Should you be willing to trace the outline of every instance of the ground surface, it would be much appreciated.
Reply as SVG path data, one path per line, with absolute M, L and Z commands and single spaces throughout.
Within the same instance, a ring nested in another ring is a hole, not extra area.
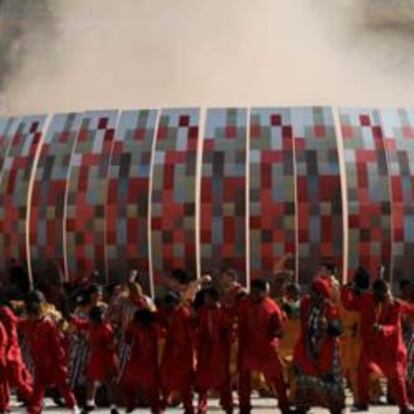
M 280 411 L 276 409 L 276 404 L 274 400 L 270 399 L 257 399 L 253 398 L 252 403 L 254 407 L 253 414 L 262 414 L 279 413 Z M 398 414 L 399 411 L 397 407 L 393 406 L 377 406 L 375 407 L 371 407 L 370 414 Z M 58 409 L 48 400 L 44 411 L 51 414 L 68 412 L 68 410 L 62 409 Z M 216 413 L 222 413 L 223 411 L 219 409 L 217 400 L 210 400 L 210 405 L 209 412 Z M 310 411 L 310 414 L 328 414 L 327 410 L 315 408 Z M 179 409 L 168 409 L 166 413 L 182 413 L 183 409 L 177 408 Z M 140 409 L 133 412 L 137 414 L 147 414 L 150 412 L 146 409 Z M 17 408 L 13 403 L 12 412 L 19 412 L 24 413 L 25 409 Z M 108 413 L 109 409 L 100 409 L 93 412 L 95 413 Z M 349 407 L 346 412 L 346 414 L 350 412 Z M 119 411 L 124 414 L 124 409 Z M 235 410 L 235 414 L 237 414 L 239 410 Z

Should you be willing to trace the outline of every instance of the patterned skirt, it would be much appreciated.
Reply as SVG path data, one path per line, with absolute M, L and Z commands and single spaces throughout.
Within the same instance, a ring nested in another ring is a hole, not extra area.
M 81 335 L 74 334 L 71 338 L 69 350 L 69 385 L 73 388 L 81 386 L 85 386 L 87 381 L 85 373 L 89 358 L 89 346 L 87 341 L 85 337 Z
M 298 409 L 308 409 L 317 406 L 326 408 L 335 413 L 341 412 L 345 406 L 345 387 L 340 365 L 339 350 L 339 345 L 334 353 L 334 358 L 332 366 L 332 373 L 327 375 L 319 376 L 310 376 L 303 373 L 295 366 L 295 377 L 293 381 L 292 392 L 292 400 Z
M 127 363 L 130 358 L 131 348 L 124 340 L 123 335 L 119 338 L 118 344 L 119 343 L 118 349 L 119 357 L 119 372 L 117 380 L 118 384 L 120 382 L 124 373 L 125 369 Z

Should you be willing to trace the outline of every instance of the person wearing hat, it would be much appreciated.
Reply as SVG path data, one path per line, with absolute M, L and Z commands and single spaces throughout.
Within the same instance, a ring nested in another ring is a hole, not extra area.
M 345 397 L 342 374 L 340 365 L 339 338 L 341 331 L 341 326 L 338 307 L 332 301 L 332 290 L 330 281 L 322 277 L 316 277 L 311 284 L 310 294 L 306 295 L 301 299 L 300 310 L 301 327 L 300 336 L 295 347 L 293 361 L 295 376 L 293 387 L 293 401 L 299 412 L 305 412 L 313 406 L 321 406 L 329 409 L 332 414 L 341 413 L 345 406 Z

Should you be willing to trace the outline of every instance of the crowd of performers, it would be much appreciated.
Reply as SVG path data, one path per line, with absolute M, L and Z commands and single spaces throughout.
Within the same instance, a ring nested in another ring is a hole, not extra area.
M 363 411 L 384 399 L 398 406 L 401 413 L 410 413 L 414 395 L 414 282 L 401 281 L 399 298 L 393 297 L 387 283 L 381 278 L 374 279 L 364 268 L 359 268 L 351 282 L 344 286 L 338 284 L 331 264 L 322 264 L 317 270 L 306 295 L 292 280 L 290 272 L 284 269 L 283 262 L 271 279 L 253 279 L 248 291 L 238 283 L 236 271 L 227 270 L 215 276 L 207 275 L 192 282 L 183 270 L 176 270 L 165 279 L 166 289 L 161 298 L 152 299 L 144 294 L 134 272 L 125 283 L 102 287 L 86 279 L 61 288 L 48 286 L 44 293 L 39 290 L 29 290 L 19 299 L 15 289 L 1 295 L 0 318 L 0 411 L 5 412 L 10 409 L 10 393 L 14 391 L 29 413 L 36 414 L 42 412 L 45 395 L 52 396 L 57 404 L 65 405 L 74 411 L 90 412 L 99 404 L 105 404 L 115 414 L 121 406 L 131 413 L 137 406 L 147 406 L 152 413 L 160 413 L 172 406 L 183 405 L 184 413 L 207 413 L 208 396 L 217 396 L 224 411 L 232 414 L 237 390 L 239 413 L 250 414 L 252 388 L 262 396 L 275 397 L 282 412 L 304 413 L 314 406 L 326 407 L 334 414 L 342 412 L 345 406 L 345 390 L 349 387 L 353 396 L 353 411 Z

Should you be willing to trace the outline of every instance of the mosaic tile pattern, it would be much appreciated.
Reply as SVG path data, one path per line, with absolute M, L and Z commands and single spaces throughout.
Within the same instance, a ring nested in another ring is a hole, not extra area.
M 8 152 L 5 158 L 0 186 L 0 250 L 1 254 L 0 263 L 0 270 L 4 270 L 8 260 L 12 258 L 16 259 L 25 265 L 28 257 L 26 240 L 27 232 L 26 228 L 29 199 L 30 185 L 38 149 L 43 138 L 42 133 L 46 119 L 44 115 L 38 116 L 27 116 L 19 120 L 17 127 L 13 132 Z
M 296 213 L 293 138 L 291 115 L 291 110 L 287 108 L 252 108 L 250 116 L 249 186 L 250 258 L 250 277 L 254 278 L 272 274 L 275 262 L 280 259 L 287 253 L 296 254 Z
M 246 199 L 247 127 L 247 109 L 227 109 L 208 109 L 207 116 L 205 134 L 203 145 L 201 185 L 200 216 L 200 246 L 201 268 L 202 272 L 217 268 L 225 268 L 230 267 L 236 269 L 240 275 L 241 282 L 246 284 Z
M 330 108 L 322 107 L 309 107 L 305 108 L 293 108 L 292 113 L 296 168 L 298 240 L 297 253 L 299 257 L 299 283 L 310 283 L 320 263 L 326 261 L 335 264 L 340 270 L 342 266 L 343 240 L 342 196 L 337 144 L 333 116 Z
M 348 198 L 348 247 L 349 251 L 348 260 L 348 268 L 351 276 L 358 265 L 363 265 L 371 271 L 374 278 L 377 277 L 380 267 L 385 266 L 385 277 L 389 279 L 391 250 L 391 213 L 389 178 L 389 174 L 382 129 L 378 111 L 367 109 L 340 109 L 339 114 L 344 147 Z
M 411 279 L 414 266 L 414 111 L 405 109 L 386 109 L 379 112 L 388 156 L 391 190 L 392 210 L 391 208 L 393 241 L 392 248 L 392 280 L 396 285 L 402 278 Z
M 9 146 L 13 135 L 17 127 L 19 122 L 18 118 L 0 118 L 0 182 L 1 180 L 1 175 L 5 159 L 6 159 Z
M 63 231 L 68 181 L 72 154 L 80 126 L 81 114 L 73 113 L 54 115 L 45 135 L 35 173 L 31 203 L 29 233 L 31 262 L 34 277 L 47 273 L 52 268 L 64 270 L 65 266 L 64 235 Z
M 92 271 L 98 270 L 101 282 L 105 282 L 106 278 L 105 231 L 105 218 L 107 198 L 107 181 L 117 119 L 117 111 L 99 111 L 97 112 L 86 112 L 83 116 L 72 159 L 72 165 L 70 173 L 67 206 L 66 229 L 66 237 L 68 272 L 70 279 L 86 276 Z
M 308 283 L 320 260 L 332 261 L 341 267 L 343 250 L 343 218 L 341 191 L 345 191 L 347 207 L 348 265 L 350 275 L 362 263 L 376 276 L 381 265 L 385 265 L 385 275 L 396 283 L 404 277 L 411 278 L 414 254 L 414 109 L 339 109 L 339 116 L 347 189 L 341 189 L 338 152 L 331 110 L 327 108 L 304 108 L 252 108 L 248 122 L 246 108 L 207 109 L 203 143 L 198 138 L 200 115 L 199 109 L 177 109 L 158 111 L 135 110 L 123 112 L 118 119 L 118 111 L 99 111 L 82 114 L 59 114 L 52 117 L 43 138 L 47 116 L 31 116 L 20 118 L 0 118 L 0 273 L 5 269 L 7 260 L 13 257 L 26 264 L 30 259 L 35 275 L 53 258 L 64 268 L 68 278 L 82 277 L 97 268 L 103 282 L 123 279 L 130 269 L 135 268 L 145 275 L 141 281 L 147 293 L 158 284 L 160 275 L 176 267 L 184 267 L 194 276 L 197 272 L 232 267 L 239 271 L 242 283 L 248 283 L 247 279 L 269 274 L 275 261 L 288 251 L 296 255 L 300 283 Z M 246 215 L 247 201 L 249 205 L 248 222 Z
M 193 108 L 189 109 L 178 109 L 162 110 L 160 117 L 157 132 L 156 147 L 154 157 L 151 209 L 151 232 L 153 275 L 155 284 L 157 284 L 161 275 L 176 268 L 184 268 L 191 276 L 196 277 L 196 246 L 195 211 L 196 168 L 199 122 L 199 109 Z
M 121 114 L 115 137 L 109 174 L 109 188 L 107 198 L 106 225 L 107 258 L 108 276 L 111 281 L 123 279 L 133 269 L 137 269 L 141 273 L 147 276 L 140 280 L 146 293 L 151 291 L 149 276 L 148 224 L 149 188 L 149 183 L 151 168 L 151 156 L 157 118 L 157 111 L 153 110 L 126 111 Z

